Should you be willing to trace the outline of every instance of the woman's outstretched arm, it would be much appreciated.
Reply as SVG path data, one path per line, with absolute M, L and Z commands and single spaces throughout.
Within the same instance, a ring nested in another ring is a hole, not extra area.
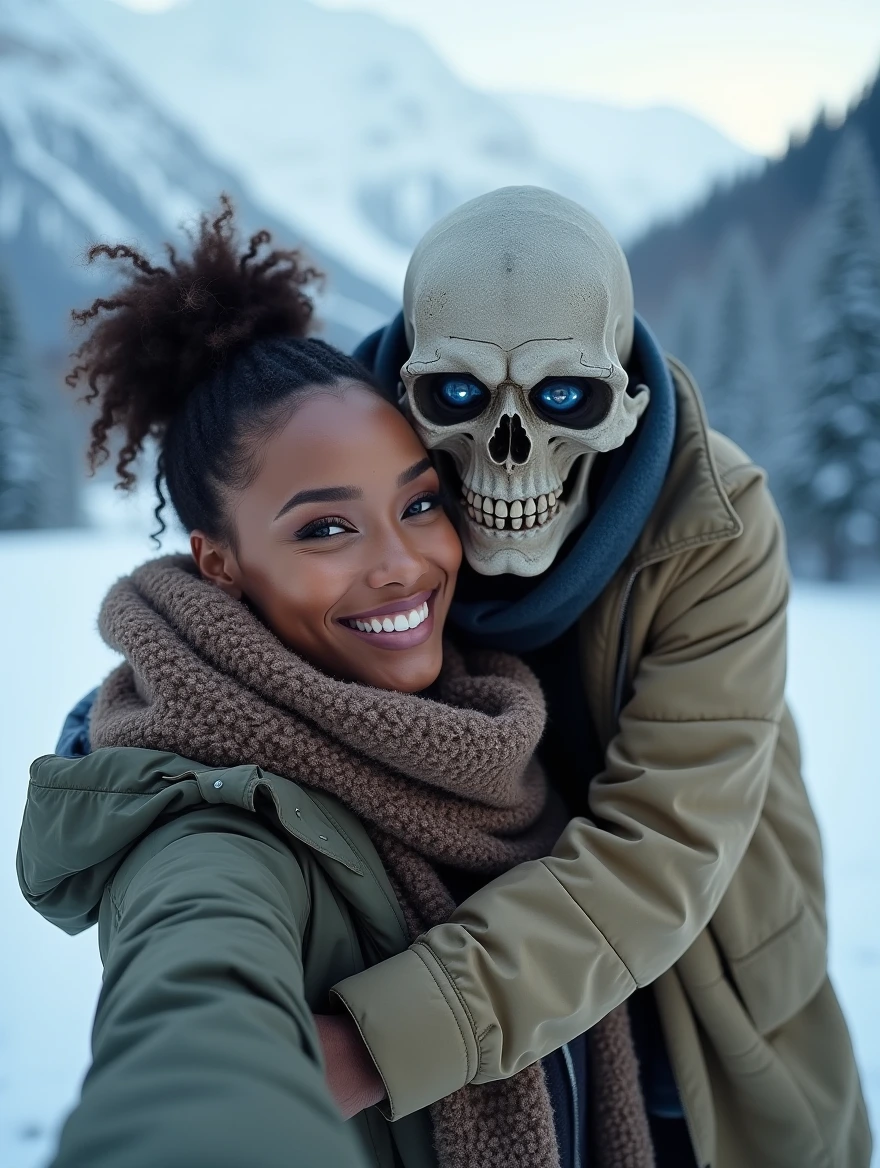
M 230 831 L 218 831 L 195 811 L 150 834 L 123 865 L 105 896 L 101 925 L 106 974 L 94 1025 L 93 1060 L 79 1103 L 64 1126 L 53 1168 L 191 1168 L 204 1164 L 216 1168 L 310 1168 L 318 1163 L 356 1168 L 364 1163 L 352 1131 L 343 1123 L 325 1087 L 317 1032 L 304 998 L 301 942 L 308 900 L 300 868 L 282 845 L 246 826 L 249 816 L 229 812 Z

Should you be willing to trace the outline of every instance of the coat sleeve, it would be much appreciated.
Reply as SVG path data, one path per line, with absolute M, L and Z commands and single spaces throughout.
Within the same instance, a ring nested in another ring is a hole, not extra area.
M 592 781 L 589 798 L 592 817 L 572 820 L 550 857 L 521 865 L 496 879 L 459 906 L 450 921 L 429 931 L 404 952 L 336 985 L 333 992 L 355 1018 L 389 1091 L 388 1113 L 396 1119 L 469 1083 L 508 1077 L 594 1025 L 638 987 L 649 984 L 680 958 L 712 917 L 748 845 L 763 807 L 784 701 L 788 575 L 782 528 L 761 476 L 754 472 L 731 500 L 744 526 L 739 538 L 679 555 L 671 569 L 617 731 L 606 752 L 606 769 Z M 431 1050 L 429 1065 L 418 1053 Z
M 308 900 L 300 867 L 283 846 L 242 833 L 209 831 L 177 837 L 137 865 L 125 864 L 130 881 L 123 890 L 118 879 L 108 893 L 109 935 L 103 939 L 105 976 L 93 1030 L 93 1061 L 78 1104 L 62 1132 L 53 1168 L 195 1168 L 204 1164 L 216 1168 L 311 1168 L 318 1163 L 362 1168 L 364 1160 L 325 1089 L 316 1033 L 304 996 L 301 939 Z

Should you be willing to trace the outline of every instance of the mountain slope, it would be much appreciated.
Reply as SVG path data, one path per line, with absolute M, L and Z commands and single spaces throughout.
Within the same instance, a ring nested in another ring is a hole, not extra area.
M 803 141 L 792 143 L 783 158 L 767 164 L 759 173 L 737 181 L 727 189 L 715 191 L 699 208 L 675 221 L 657 227 L 628 249 L 639 307 L 649 315 L 663 315 L 674 283 L 685 278 L 700 279 L 708 273 L 721 242 L 736 227 L 748 229 L 765 264 L 772 272 L 784 257 L 786 250 L 815 210 L 831 159 L 847 129 L 856 129 L 866 142 L 876 164 L 880 169 L 880 80 L 876 81 L 852 107 L 841 125 L 832 125 L 820 118 Z
M 567 111 L 539 106 L 534 119 L 503 97 L 475 91 L 459 80 L 417 34 L 369 13 L 322 9 L 304 0 L 249 0 L 244 20 L 241 0 L 190 0 L 160 14 L 141 14 L 107 0 L 65 0 L 128 66 L 144 86 L 152 90 L 220 156 L 243 171 L 257 196 L 279 215 L 293 215 L 308 234 L 398 295 L 411 247 L 435 219 L 460 202 L 486 190 L 513 183 L 532 183 L 556 189 L 589 207 L 616 233 L 626 234 L 652 217 L 657 193 L 661 211 L 679 206 L 666 176 L 654 183 L 645 143 L 655 132 L 655 115 L 637 138 L 632 135 L 641 115 L 619 115 L 626 127 L 617 138 L 603 129 L 603 151 L 614 154 L 610 163 L 590 170 L 583 134 L 600 133 L 596 117 L 584 124 L 582 109 L 568 111 L 580 127 L 573 150 L 565 150 L 553 128 Z M 720 151 L 712 131 L 706 130 L 712 144 L 694 138 L 695 148 L 707 155 L 702 174 L 728 173 L 741 151 L 727 143 Z M 677 195 L 692 197 L 685 183 Z
M 672 108 L 619 109 L 593 101 L 538 95 L 511 95 L 507 100 L 548 157 L 573 169 L 587 185 L 600 189 L 619 239 L 625 243 L 644 232 L 654 223 L 695 204 L 718 183 L 726 183 L 760 165 L 760 159 L 694 115 Z
M 215 206 L 218 194 L 225 189 L 235 197 L 244 227 L 267 224 L 289 243 L 298 238 L 295 229 L 257 206 L 232 171 L 212 161 L 194 137 L 143 95 L 70 14 L 52 0 L 3 0 L 0 18 L 0 263 L 7 272 L 30 345 L 40 351 L 65 345 L 68 309 L 96 294 L 107 275 L 86 270 L 78 260 L 87 244 L 96 239 L 133 240 L 149 250 L 178 233 L 181 222 Z M 330 336 L 345 343 L 388 314 L 392 303 L 374 287 L 335 261 L 328 264 L 332 293 L 321 306 Z

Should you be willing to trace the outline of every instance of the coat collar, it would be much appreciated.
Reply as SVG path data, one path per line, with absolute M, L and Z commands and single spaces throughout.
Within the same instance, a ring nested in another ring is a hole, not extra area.
M 710 442 L 708 425 L 699 392 L 689 371 L 674 358 L 668 358 L 677 397 L 677 423 L 671 463 L 661 494 L 631 554 L 630 561 L 633 572 L 685 550 L 736 537 L 742 533 L 743 526 L 724 489 Z

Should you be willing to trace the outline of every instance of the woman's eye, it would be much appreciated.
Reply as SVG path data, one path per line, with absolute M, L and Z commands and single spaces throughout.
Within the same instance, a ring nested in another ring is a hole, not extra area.
M 484 387 L 477 382 L 466 378 L 456 377 L 446 379 L 439 388 L 439 395 L 446 404 L 459 407 L 469 407 L 482 400 L 486 393 Z
M 322 519 L 309 524 L 297 534 L 297 538 L 302 540 L 309 539 L 324 539 L 351 531 L 339 521 L 334 519 Z
M 539 402 L 552 411 L 566 412 L 575 408 L 583 400 L 584 392 L 582 388 L 575 384 L 561 382 L 549 385 L 542 389 L 537 396 Z
M 404 518 L 423 514 L 435 509 L 440 503 L 439 496 L 432 495 L 421 498 L 415 501 L 409 505 L 404 513 Z

